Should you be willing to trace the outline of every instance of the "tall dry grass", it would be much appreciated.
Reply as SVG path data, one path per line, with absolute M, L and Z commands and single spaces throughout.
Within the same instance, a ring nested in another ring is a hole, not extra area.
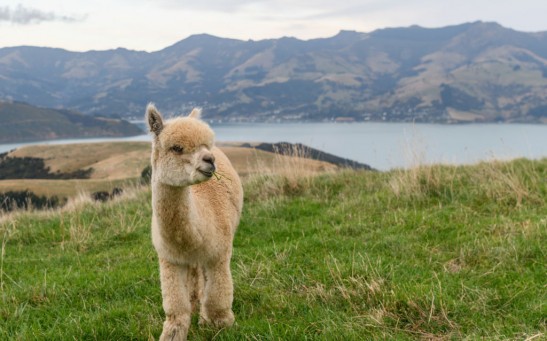
M 536 162 L 532 160 L 520 160 L 517 162 L 507 162 L 500 161 L 484 162 L 479 164 L 471 175 L 472 181 L 478 185 L 478 190 L 488 199 L 502 203 L 509 204 L 520 207 L 524 200 L 540 203 L 543 201 L 539 192 L 540 188 L 545 186 L 546 178 L 542 178 L 540 172 L 535 171 Z
M 9 240 L 14 233 L 16 233 L 16 227 L 14 222 L 10 220 L 10 223 L 0 224 L 0 234 L 2 237 L 0 248 L 0 292 L 3 292 L 5 280 L 6 278 L 11 280 L 8 275 L 4 273 L 4 261 L 6 250 L 6 246 Z
M 115 236 L 132 234 L 141 222 L 147 219 L 143 210 L 139 210 L 135 212 L 129 212 L 119 209 L 120 203 L 128 202 L 135 199 L 140 196 L 145 196 L 150 194 L 150 187 L 137 183 L 133 184 L 135 185 L 124 188 L 123 193 L 114 197 L 106 202 L 100 202 L 92 200 L 90 194 L 85 192 L 80 192 L 78 196 L 69 200 L 65 206 L 57 211 L 60 216 L 61 230 L 66 231 L 65 234 L 67 238 L 63 240 L 62 247 L 66 246 L 74 248 L 78 250 L 85 250 L 88 245 L 93 242 L 92 238 L 94 229 L 100 229 L 103 233 L 103 238 L 110 238 Z M 100 226 L 96 222 L 100 220 L 104 221 L 106 216 L 112 222 L 107 226 Z M 86 212 L 88 217 L 82 218 L 81 213 Z
M 253 198 L 271 198 L 280 195 L 301 193 L 312 187 L 316 177 L 320 175 L 337 172 L 340 168 L 331 164 L 311 159 L 308 149 L 302 147 L 297 145 L 289 145 L 287 150 L 275 150 L 273 159 L 267 162 L 258 158 L 254 158 L 256 163 L 248 168 L 253 169 L 252 174 L 244 180 L 248 184 L 246 196 Z
M 414 200 L 437 199 L 444 201 L 449 201 L 457 197 L 461 198 L 465 197 L 472 198 L 475 203 L 487 202 L 516 207 L 520 207 L 524 200 L 539 204 L 544 202 L 539 192 L 545 185 L 545 180 L 536 169 L 537 161 L 523 159 L 514 161 L 493 161 L 483 162 L 470 166 L 419 165 L 407 170 L 398 170 L 392 171 L 389 181 L 389 186 L 397 198 Z
M 134 232 L 137 226 L 147 219 L 145 210 L 140 210 L 136 212 L 129 212 L 119 209 L 120 204 L 133 200 L 140 196 L 150 195 L 150 187 L 135 183 L 134 185 L 125 187 L 123 193 L 106 202 L 98 202 L 93 200 L 90 193 L 81 190 L 77 196 L 68 199 L 67 203 L 61 207 L 39 210 L 32 208 L 15 210 L 10 212 L 4 212 L 0 214 L 0 236 L 2 243 L 2 249 L 8 239 L 18 231 L 18 225 L 30 220 L 37 221 L 53 218 L 59 218 L 60 234 L 61 239 L 59 245 L 63 249 L 70 249 L 80 251 L 85 251 L 89 245 L 96 242 L 93 238 L 97 230 L 103 231 L 103 238 L 109 238 L 121 235 L 128 235 Z M 112 222 L 108 225 L 101 224 L 97 221 L 104 221 L 106 216 Z
M 403 147 L 408 167 L 391 171 L 388 185 L 397 198 L 401 199 L 420 200 L 430 198 L 449 201 L 457 197 L 473 197 L 476 203 L 488 202 L 519 207 L 526 199 L 540 204 L 542 200 L 538 191 L 545 187 L 545 180 L 536 169 L 539 163 L 537 161 L 524 159 L 512 160 L 497 158 L 493 155 L 490 160 L 471 165 L 462 166 L 452 165 L 428 164 L 426 157 L 427 146 L 417 130 L 413 129 L 407 138 Z

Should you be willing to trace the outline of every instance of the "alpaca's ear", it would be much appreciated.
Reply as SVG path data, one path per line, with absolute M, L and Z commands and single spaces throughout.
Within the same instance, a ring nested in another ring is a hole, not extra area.
M 149 131 L 155 134 L 156 136 L 159 135 L 163 128 L 163 119 L 161 113 L 158 111 L 153 103 L 149 103 L 146 110 L 146 119 L 148 123 Z
M 189 117 L 196 118 L 196 119 L 200 119 L 201 117 L 202 109 L 200 108 L 194 108 L 189 115 Z

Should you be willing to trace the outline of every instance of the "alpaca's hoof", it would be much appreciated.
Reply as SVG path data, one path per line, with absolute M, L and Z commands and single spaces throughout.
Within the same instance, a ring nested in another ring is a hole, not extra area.
M 162 333 L 159 340 L 162 341 L 187 341 L 187 336 L 189 325 L 184 321 L 180 319 L 169 319 L 164 322 L 163 329 Z
M 206 317 L 204 316 L 200 316 L 199 325 L 209 325 L 218 328 L 230 327 L 234 324 L 235 318 L 233 312 L 230 310 L 222 312 L 218 312 L 214 314 L 210 314 Z

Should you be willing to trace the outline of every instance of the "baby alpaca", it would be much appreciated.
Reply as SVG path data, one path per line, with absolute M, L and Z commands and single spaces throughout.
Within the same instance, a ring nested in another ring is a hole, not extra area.
M 158 255 L 163 303 L 166 318 L 160 340 L 186 340 L 193 307 L 200 302 L 200 324 L 204 323 L 219 327 L 231 326 L 235 320 L 232 310 L 233 288 L 230 266 L 233 238 L 240 219 L 243 202 L 243 192 L 240 180 L 227 157 L 214 144 L 214 133 L 207 124 L 199 119 L 200 109 L 194 109 L 188 117 L 178 117 L 165 122 L 153 104 L 148 104 L 146 115 L 149 129 L 153 136 L 151 160 L 152 168 L 152 241 Z M 220 179 L 210 180 L 216 172 L 221 175 Z

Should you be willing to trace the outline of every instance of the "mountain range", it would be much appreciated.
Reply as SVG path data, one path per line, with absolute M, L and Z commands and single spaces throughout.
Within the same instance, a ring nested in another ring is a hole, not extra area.
M 73 52 L 55 48 L 20 46 L 0 49 L 0 99 L 23 101 L 34 105 L 77 110 L 85 114 L 112 117 L 142 117 L 146 103 L 155 102 L 161 110 L 169 115 L 188 111 L 194 106 L 204 107 L 204 118 L 221 121 L 331 121 L 405 121 L 450 123 L 457 122 L 524 122 L 547 123 L 547 32 L 527 33 L 505 28 L 496 23 L 476 22 L 440 28 L 409 27 L 380 29 L 369 33 L 342 31 L 334 37 L 308 40 L 289 38 L 249 41 L 220 38 L 204 34 L 192 36 L 157 52 L 133 51 L 121 48 L 103 51 Z

